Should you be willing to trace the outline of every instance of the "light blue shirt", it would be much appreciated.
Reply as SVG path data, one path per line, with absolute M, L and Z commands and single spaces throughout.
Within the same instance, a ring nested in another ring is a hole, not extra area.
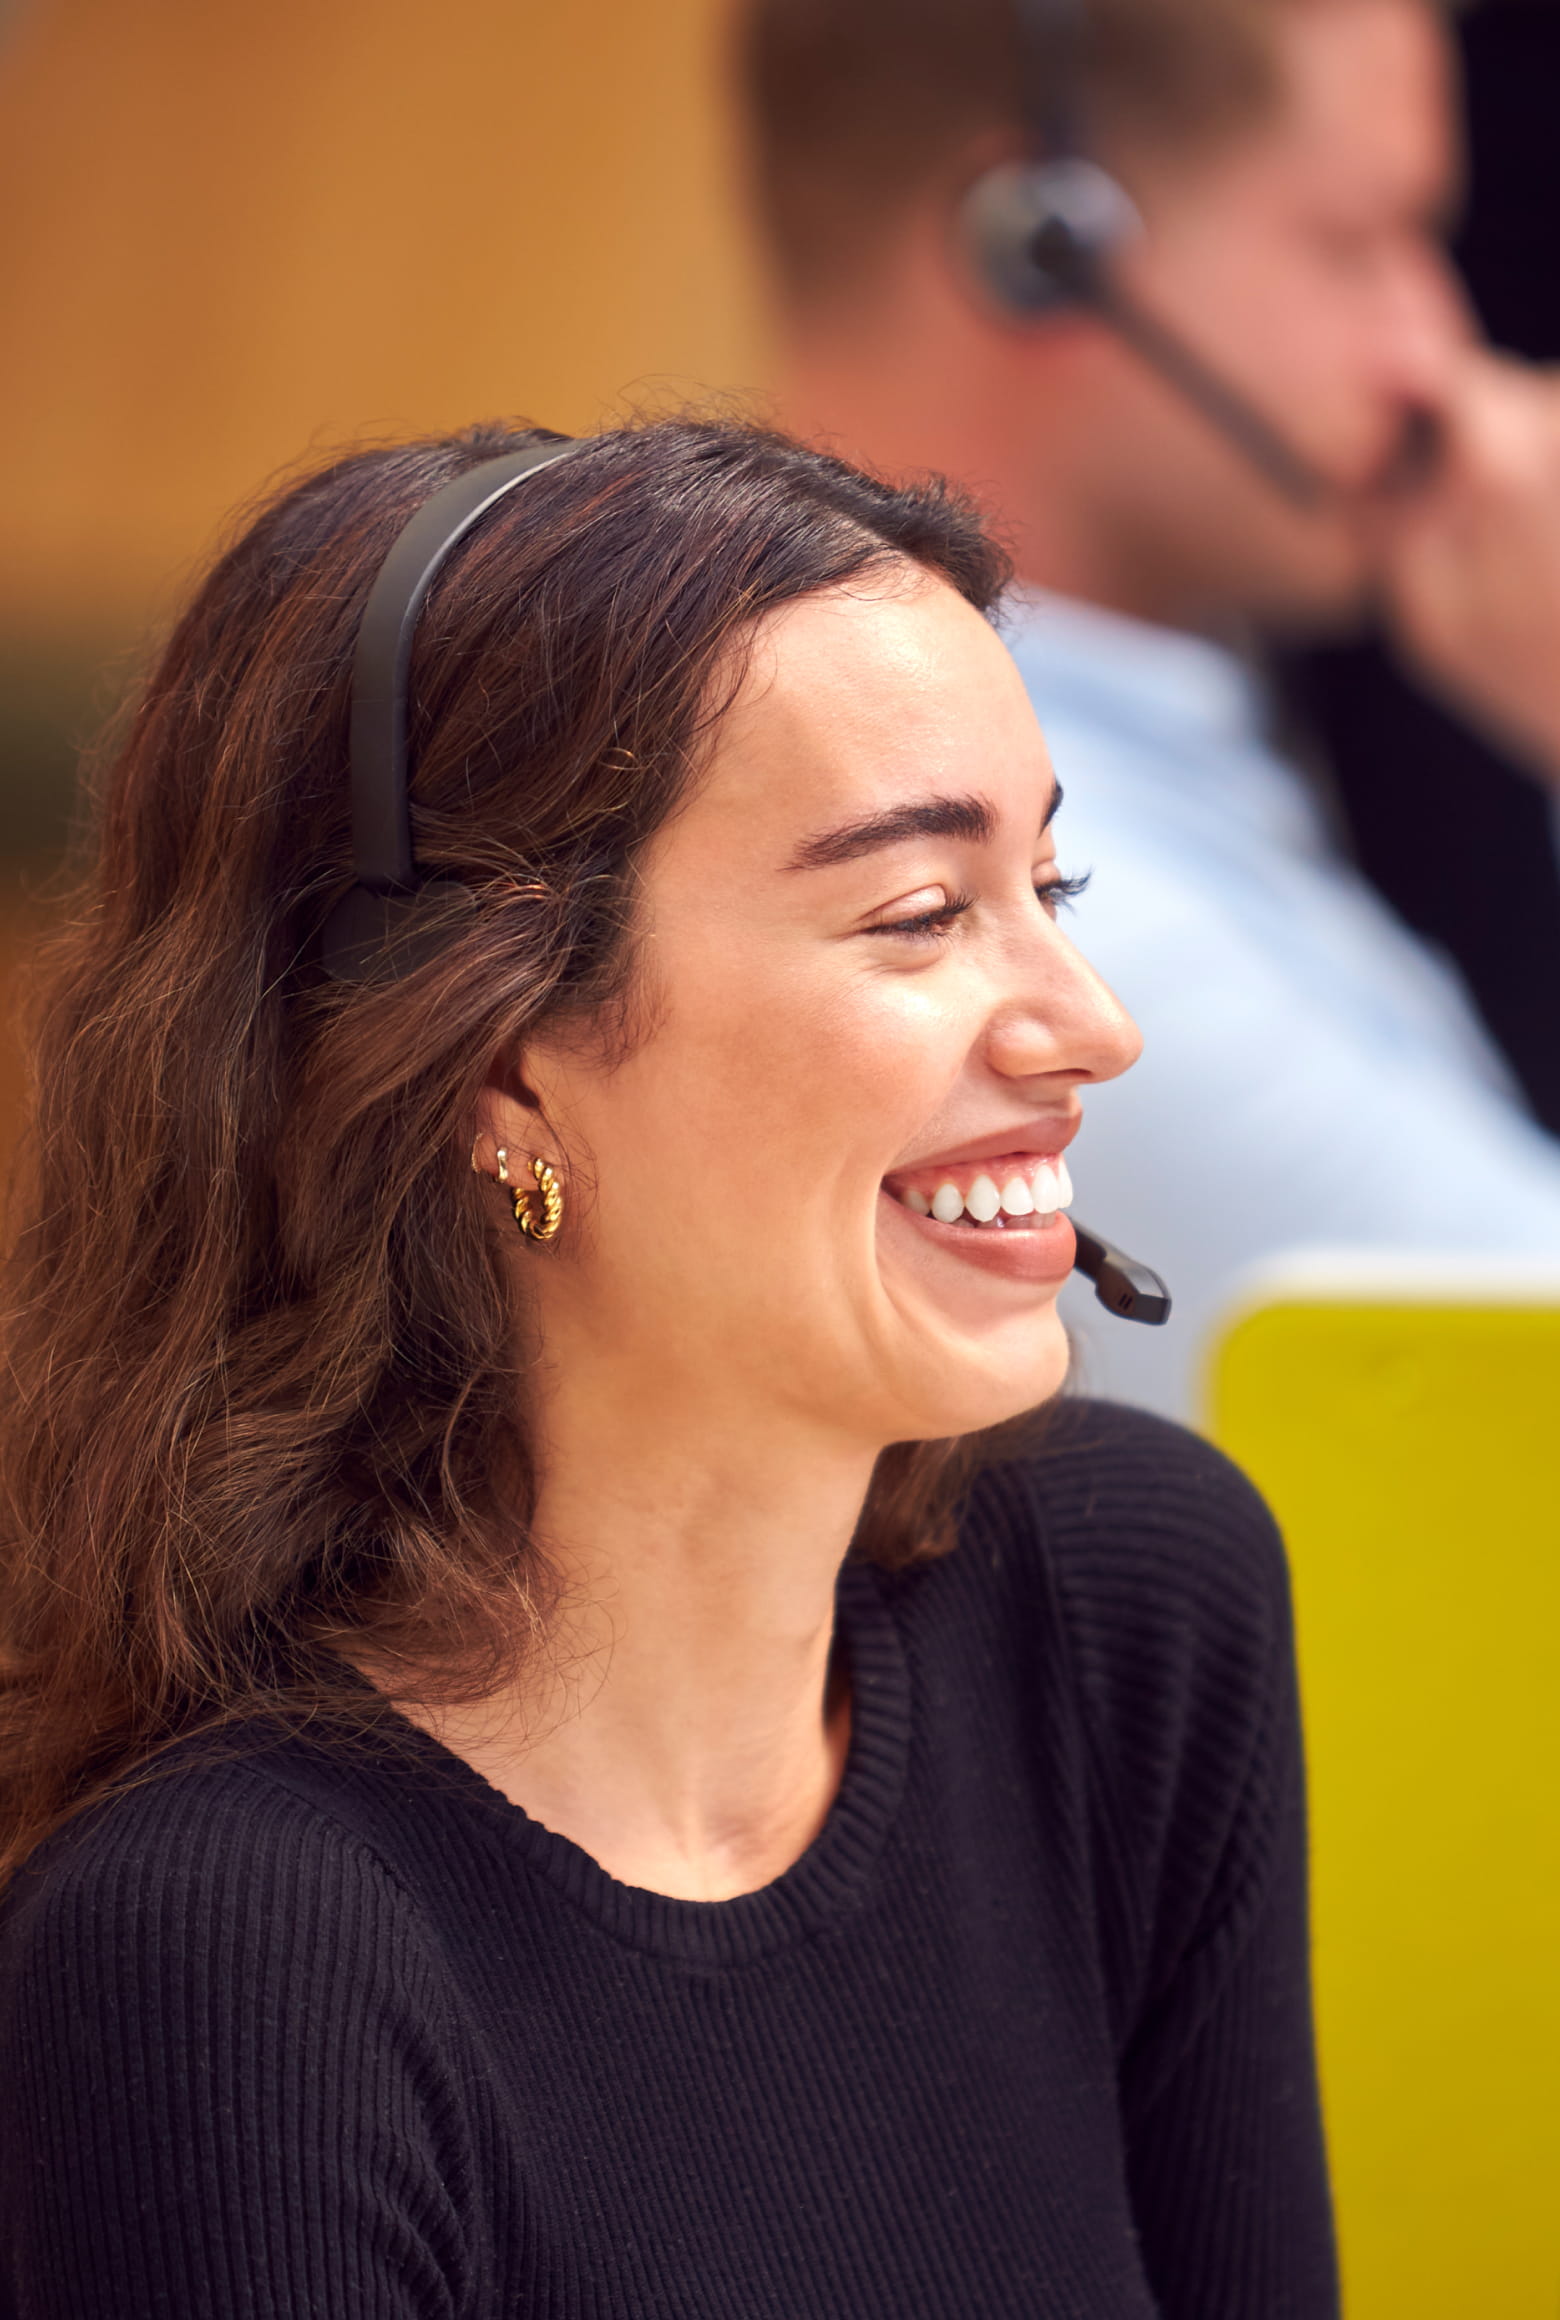
M 1533 1122 L 1451 964 L 1405 926 L 1337 849 L 1309 783 L 1269 742 L 1263 689 L 1239 658 L 1210 641 L 1029 590 L 1015 600 L 1008 635 L 1066 794 L 1057 829 L 1061 867 L 1094 873 L 1066 928 L 1136 1018 L 1146 1039 L 1142 1061 L 1120 1080 L 1089 1091 L 1072 1165 L 1079 1217 L 1166 1276 L 1176 1311 L 1160 1331 L 1110 1320 L 1077 1281 L 1063 1297 L 1084 1389 L 1195 1418 L 1204 1336 L 1244 1269 L 1307 1247 L 1560 1258 L 1560 1144 Z

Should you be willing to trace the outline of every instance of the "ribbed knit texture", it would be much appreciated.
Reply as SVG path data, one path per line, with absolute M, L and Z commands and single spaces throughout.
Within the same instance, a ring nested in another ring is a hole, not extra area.
M 0 2313 L 22 2320 L 1066 2320 L 1328 2320 L 1338 2308 L 1308 2018 L 1302 1785 L 1284 1561 L 1271 1521 L 1245 1482 L 1208 1447 L 1144 1415 L 1083 1403 L 1059 1413 L 1050 1446 L 981 1480 L 953 1556 L 896 1581 L 850 1566 L 839 1599 L 853 1682 L 854 1740 L 838 1801 L 811 1850 L 768 1889 L 723 1904 L 676 1901 L 621 1886 L 422 1734 L 381 1756 L 296 1732 L 214 1758 L 201 1750 L 51 1840 L 0 1913 Z

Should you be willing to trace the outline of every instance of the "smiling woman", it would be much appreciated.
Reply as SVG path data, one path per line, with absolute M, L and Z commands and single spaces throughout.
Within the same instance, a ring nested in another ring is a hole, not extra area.
M 387 555 L 432 495 L 530 440 L 493 430 L 349 458 L 274 501 L 209 577 L 171 643 L 102 797 L 97 861 L 44 991 L 33 1212 L 15 1258 L 5 1430 L 0 1988 L 0 2309 L 45 2315 L 758 2315 L 1322 2316 L 1334 2298 L 1308 2018 L 1301 1777 L 1282 1556 L 1260 1503 L 1208 1449 L 1150 1419 L 1054 1401 L 1067 1367 L 1055 1296 L 1074 1259 L 1067 1158 L 1085 1089 L 1131 1064 L 1137 1034 L 1057 924 L 1056 790 L 1042 739 L 992 621 L 1004 570 L 971 511 L 937 487 L 894 489 L 772 435 L 680 420 L 577 445 L 472 521 L 417 616 L 409 672 L 412 872 L 375 885 L 355 851 L 347 774 L 354 646 Z

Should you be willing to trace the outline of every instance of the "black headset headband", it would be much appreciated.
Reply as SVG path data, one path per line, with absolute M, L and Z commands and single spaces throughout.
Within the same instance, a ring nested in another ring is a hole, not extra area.
M 376 577 L 365 607 L 354 653 L 349 730 L 350 796 L 354 884 L 332 911 L 322 936 L 325 966 L 336 980 L 367 980 L 408 927 L 408 899 L 452 898 L 465 891 L 451 882 L 427 880 L 418 873 L 412 849 L 409 805 L 408 676 L 417 621 L 431 585 L 448 556 L 490 509 L 530 476 L 580 448 L 568 438 L 554 438 L 479 464 L 432 494 L 400 532 Z

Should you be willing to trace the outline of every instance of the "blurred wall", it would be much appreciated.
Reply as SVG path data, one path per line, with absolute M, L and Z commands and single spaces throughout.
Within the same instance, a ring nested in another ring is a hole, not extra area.
M 580 431 L 626 405 L 751 389 L 765 365 L 734 206 L 721 82 L 722 0 L 269 0 L 261 10 L 210 0 L 13 0 L 0 14 L 0 929 L 0 971 L 29 934 L 17 897 L 54 853 L 66 818 L 75 747 L 122 691 L 142 650 L 239 503 L 279 469 L 343 439 L 513 414 Z M 13 1117 L 15 1052 L 0 1043 L 0 1145 Z
M 732 219 L 718 87 L 718 0 L 437 0 L 271 0 L 263 10 L 204 0 L 21 0 L 0 40 L 0 300 L 7 352 L 0 368 L 0 619 L 14 632 L 133 622 L 208 541 L 224 510 L 279 465 L 358 430 L 434 426 L 504 411 L 585 428 L 628 390 L 749 385 L 758 367 L 750 302 Z

